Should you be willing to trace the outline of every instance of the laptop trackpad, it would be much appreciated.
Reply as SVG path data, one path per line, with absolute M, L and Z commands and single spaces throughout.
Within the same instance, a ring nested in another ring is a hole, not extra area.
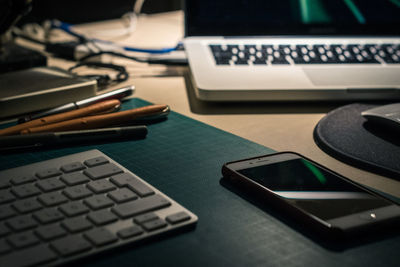
M 303 68 L 303 70 L 311 81 L 315 86 L 344 86 L 357 87 L 378 85 L 385 86 L 392 86 L 397 87 L 400 83 L 399 68 L 395 68 L 391 69 L 387 68 L 350 68 L 346 67 L 338 68 L 310 68 L 306 67 L 308 68 Z

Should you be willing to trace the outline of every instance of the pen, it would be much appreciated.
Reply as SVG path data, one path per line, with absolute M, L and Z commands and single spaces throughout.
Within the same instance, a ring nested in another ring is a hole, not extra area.
M 66 104 L 46 111 L 39 113 L 26 116 L 18 119 L 18 122 L 21 123 L 47 116 L 64 112 L 85 107 L 101 101 L 112 99 L 122 99 L 133 94 L 136 87 L 132 86 L 122 88 L 118 89 L 102 94 L 82 100 Z
M 22 135 L 4 136 L 0 137 L 0 151 L 5 151 L 18 149 L 33 148 L 48 146 L 60 145 L 76 143 L 85 143 L 85 144 L 98 141 L 104 141 L 128 139 L 143 139 L 147 134 L 147 126 L 127 126 L 125 127 L 119 127 L 72 131 L 49 133 L 51 132 Z
M 90 116 L 68 120 L 37 127 L 28 128 L 21 131 L 21 134 L 35 133 L 42 132 L 55 132 L 76 130 L 91 129 L 100 128 L 124 124 L 146 117 L 154 115 L 166 113 L 164 112 L 169 109 L 168 105 L 162 104 L 156 104 L 147 106 L 123 111 L 107 114 Z
M 74 110 L 69 111 L 64 113 L 52 115 L 33 120 L 23 123 L 12 126 L 4 129 L 0 129 L 0 136 L 18 134 L 24 129 L 42 126 L 58 122 L 86 116 L 91 115 L 95 115 L 101 113 L 105 113 L 111 111 L 117 110 L 120 106 L 120 101 L 116 99 L 110 99 L 112 100 L 107 100 L 97 103 L 91 105 L 80 109 Z

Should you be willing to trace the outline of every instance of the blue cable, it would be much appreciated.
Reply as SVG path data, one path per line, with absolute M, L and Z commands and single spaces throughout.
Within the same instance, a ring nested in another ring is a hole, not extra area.
M 176 51 L 181 44 L 179 43 L 174 47 L 169 48 L 153 49 L 146 49 L 127 46 L 121 46 L 125 51 L 136 52 L 148 53 L 153 54 L 161 54 L 168 53 L 174 51 Z M 55 28 L 60 29 L 69 34 L 81 40 L 81 41 L 88 40 L 85 36 L 78 33 L 70 29 L 73 25 L 64 22 L 58 21 L 52 21 L 52 28 Z M 106 41 L 98 39 L 92 39 L 92 41 L 102 42 L 105 43 L 114 44 L 114 43 L 110 41 Z

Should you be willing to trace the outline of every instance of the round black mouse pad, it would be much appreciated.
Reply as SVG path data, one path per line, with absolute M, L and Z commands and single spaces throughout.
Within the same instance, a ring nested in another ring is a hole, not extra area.
M 319 121 L 314 130 L 314 139 L 317 145 L 324 151 L 337 159 L 354 166 L 369 171 L 394 178 L 400 178 L 400 136 L 399 131 L 369 122 L 361 114 L 362 111 L 378 106 L 369 104 L 351 104 L 339 108 L 332 111 Z

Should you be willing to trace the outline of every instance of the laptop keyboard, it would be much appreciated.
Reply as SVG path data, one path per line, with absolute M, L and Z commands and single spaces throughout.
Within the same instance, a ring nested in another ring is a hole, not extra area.
M 192 226 L 198 221 L 195 215 L 155 188 L 99 151 L 91 150 L 0 172 L 0 266 L 30 266 L 46 264 L 53 265 L 61 264 L 119 246 L 136 242 L 158 236 L 185 227 Z
M 341 44 L 322 45 L 324 44 L 306 45 L 247 45 L 225 45 L 213 44 L 209 45 L 217 65 L 284 65 L 307 64 L 400 64 L 400 44 L 394 44 L 388 43 L 386 44 L 349 44 L 345 45 Z

